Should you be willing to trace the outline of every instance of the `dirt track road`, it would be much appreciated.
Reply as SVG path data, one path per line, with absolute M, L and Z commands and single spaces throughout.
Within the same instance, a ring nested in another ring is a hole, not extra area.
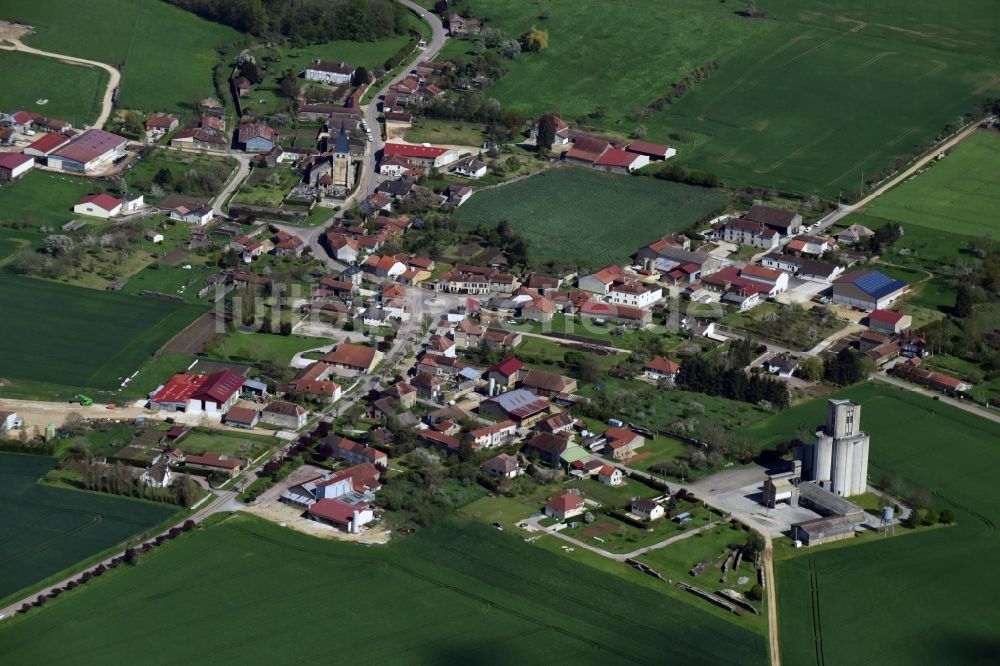
M 113 98 L 115 90 L 119 88 L 121 77 L 119 71 L 106 63 L 65 55 L 40 50 L 26 45 L 21 42 L 20 37 L 31 32 L 29 28 L 4 21 L 0 21 L 0 39 L 8 44 L 0 44 L 0 49 L 10 51 L 19 51 L 27 53 L 56 59 L 69 64 L 101 68 L 109 74 L 109 79 L 102 102 L 101 113 L 91 127 L 101 128 L 110 118 L 113 108 Z

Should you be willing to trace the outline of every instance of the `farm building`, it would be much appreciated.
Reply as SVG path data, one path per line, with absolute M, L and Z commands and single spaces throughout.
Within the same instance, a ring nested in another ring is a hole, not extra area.
M 24 154 L 40 158 L 46 158 L 53 152 L 66 145 L 70 141 L 70 137 L 64 134 L 46 134 L 34 140 L 29 146 L 24 149 Z
M 664 145 L 649 142 L 640 140 L 630 141 L 626 148 L 627 151 L 646 156 L 651 160 L 665 160 L 676 155 L 677 152 L 675 148 Z
M 28 155 L 21 153 L 4 153 L 0 155 L 0 182 L 11 181 L 15 180 L 21 177 L 31 170 L 34 166 L 34 158 Z
M 258 410 L 241 407 L 233 407 L 224 415 L 223 422 L 227 425 L 248 429 L 253 429 L 257 424 L 260 418 L 260 413 Z
M 743 215 L 741 219 L 761 224 L 785 236 L 795 235 L 800 230 L 802 223 L 801 215 L 782 209 L 758 204 L 753 206 Z
M 279 136 L 278 132 L 269 126 L 263 123 L 258 122 L 256 123 L 249 123 L 241 125 L 239 129 L 238 140 L 243 147 L 244 151 L 256 153 L 271 151 L 278 143 Z
M 375 348 L 347 343 L 340 343 L 336 349 L 326 354 L 322 360 L 336 368 L 357 372 L 370 372 L 379 360 L 379 354 Z
M 74 206 L 74 213 L 107 219 L 108 218 L 118 215 L 122 212 L 122 200 L 107 194 L 93 194 L 82 197 Z
M 165 385 L 153 393 L 150 399 L 150 408 L 162 411 L 181 411 L 191 413 L 216 413 L 221 414 L 229 410 L 238 398 L 245 378 L 234 372 L 227 370 L 207 375 L 177 374 Z
M 878 271 L 860 270 L 842 276 L 834 281 L 832 301 L 839 304 L 855 307 L 870 311 L 888 308 L 893 302 L 908 290 L 908 284 L 900 280 L 893 279 Z
M 550 405 L 546 400 L 525 389 L 516 389 L 484 401 L 480 405 L 479 410 L 482 415 L 499 421 L 506 420 L 511 420 L 524 427 L 528 427 L 550 414 Z
M 912 324 L 912 316 L 898 312 L 887 310 L 873 310 L 868 317 L 868 325 L 871 329 L 882 333 L 891 334 L 898 334 L 908 329 Z
M 125 149 L 128 142 L 126 138 L 98 129 L 90 129 L 75 137 L 68 144 L 50 155 L 47 161 L 49 167 L 60 170 L 88 173 L 109 165 L 117 159 L 125 155 Z
M 350 84 L 356 69 L 342 62 L 332 62 L 316 59 L 306 66 L 302 73 L 303 78 L 309 81 L 339 85 Z
M 501 454 L 482 463 L 479 469 L 487 475 L 496 478 L 505 478 L 512 479 L 519 475 L 523 471 L 518 463 L 517 458 L 504 453 Z
M 202 455 L 186 454 L 184 461 L 184 466 L 211 472 L 220 472 L 227 474 L 231 477 L 239 473 L 244 462 L 240 459 L 213 452 L 208 452 Z
M 594 160 L 593 164 L 595 168 L 609 172 L 627 174 L 639 169 L 649 164 L 649 156 L 630 151 L 622 150 L 615 148 L 609 148 Z
M 23 426 L 23 421 L 16 412 L 6 411 L 0 411 L 0 437 L 6 436 L 12 431 Z
M 441 167 L 452 163 L 458 160 L 458 153 L 453 149 L 428 145 L 417 145 L 393 143 L 386 143 L 383 152 L 383 157 L 402 157 L 417 165 L 428 167 Z

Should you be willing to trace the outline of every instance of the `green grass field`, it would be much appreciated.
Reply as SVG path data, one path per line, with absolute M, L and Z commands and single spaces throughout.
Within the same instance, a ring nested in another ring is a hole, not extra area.
M 15 383 L 20 379 L 85 388 L 111 389 L 117 387 L 122 379 L 130 375 L 163 344 L 204 311 L 203 307 L 98 291 L 10 275 L 1 275 L 0 280 L 0 310 L 8 313 L 0 343 L 0 376 Z
M 83 3 L 67 0 L 36 2 L 29 0 L 8 0 L 0 10 L 0 18 L 15 20 L 32 26 L 37 33 L 23 39 L 25 43 L 39 49 L 97 60 L 116 66 L 124 64 L 122 84 L 117 104 L 122 107 L 150 111 L 192 113 L 199 98 L 216 95 L 212 80 L 212 67 L 220 60 L 214 48 L 243 40 L 243 36 L 228 27 L 202 20 L 193 14 L 158 0 L 99 0 Z
M 942 160 L 935 162 L 923 172 L 878 198 L 866 207 L 867 216 L 877 220 L 897 222 L 903 226 L 905 243 L 913 226 L 930 231 L 969 237 L 997 236 L 1000 232 L 1000 221 L 995 214 L 1000 203 L 1000 133 L 993 131 L 980 131 L 967 138 Z M 956 242 L 969 242 L 967 237 Z M 853 223 L 849 217 L 844 223 Z
M 37 228 L 42 225 L 57 228 L 77 217 L 73 212 L 73 205 L 86 194 L 103 192 L 104 188 L 88 180 L 70 176 L 56 175 L 34 171 L 14 183 L 5 183 L 0 189 L 0 223 L 6 226 L 17 225 L 18 227 Z M 91 219 L 90 224 L 102 224 L 101 220 Z
M 494 226 L 505 219 L 531 243 L 530 255 L 537 261 L 560 260 L 596 268 L 614 262 L 623 262 L 639 248 L 671 232 L 682 231 L 727 201 L 722 192 L 641 177 L 605 174 L 582 168 L 554 169 L 509 185 L 477 193 L 457 211 L 457 218 L 465 224 Z
M 100 111 L 102 99 L 106 88 L 108 75 L 100 68 L 79 66 L 40 56 L 16 52 L 0 51 L 0 70 L 4 71 L 4 84 L 0 89 L 0 108 L 8 110 L 23 110 L 36 112 L 46 116 L 68 121 L 78 128 L 94 121 Z M 48 100 L 43 104 L 38 104 L 38 100 Z
M 585 122 L 621 134 L 643 124 L 649 140 L 678 143 L 678 160 L 718 174 L 732 184 L 751 184 L 836 198 L 840 192 L 859 189 L 863 174 L 870 176 L 934 138 L 942 128 L 986 98 L 998 94 L 1000 15 L 988 0 L 978 0 L 946 7 L 932 0 L 872 2 L 846 0 L 806 6 L 794 0 L 762 0 L 755 5 L 770 18 L 753 20 L 735 16 L 744 3 L 646 2 L 588 3 L 554 0 L 530 3 L 499 0 L 473 0 L 472 6 L 493 25 L 516 37 L 533 25 L 549 30 L 550 48 L 540 54 L 523 54 L 510 64 L 510 72 L 487 92 L 505 104 L 533 114 L 556 110 L 572 121 L 604 105 L 608 112 Z M 644 118 L 630 118 L 633 111 L 662 96 L 683 74 L 714 59 L 720 68 L 677 102 Z
M 317 348 L 329 343 L 329 341 L 313 337 L 287 336 L 265 333 L 248 333 L 236 331 L 210 345 L 206 351 L 214 357 L 258 363 L 271 363 L 283 366 L 288 365 L 295 354 L 304 350 Z
M 302 631 L 301 610 L 332 594 L 343 604 L 337 615 L 336 649 L 363 663 L 427 664 L 590 663 L 660 663 L 665 653 L 680 663 L 762 663 L 767 659 L 763 637 L 647 588 L 576 563 L 488 527 L 455 519 L 388 546 L 365 549 L 353 544 L 315 539 L 248 517 L 235 517 L 159 549 L 134 568 L 122 569 L 49 604 L 45 611 L 7 622 L 0 629 L 0 649 L 10 661 L 77 663 L 117 659 L 150 639 L 159 645 L 155 662 L 212 658 L 217 661 L 285 661 L 329 651 L 331 644 L 327 631 Z M 212 571 L 212 576 L 193 575 L 192 571 Z M 58 629 L 60 641 L 47 638 Z
M 957 527 L 808 554 L 802 552 L 778 564 L 777 574 L 783 662 L 798 664 L 910 664 L 914 663 L 973 664 L 994 662 L 993 646 L 1000 610 L 994 600 L 1000 589 L 995 577 L 985 575 L 983 567 L 997 558 L 996 520 L 1000 519 L 1000 500 L 995 490 L 994 471 L 1000 463 L 1000 425 L 902 389 L 871 382 L 837 394 L 862 403 L 862 427 L 872 435 L 869 476 L 876 481 L 884 471 L 900 475 L 910 487 L 927 487 L 934 493 L 935 509 L 951 508 L 959 518 Z M 813 428 L 824 419 L 825 401 L 817 400 L 745 429 L 771 444 L 795 435 L 799 427 Z
M 0 600 L 7 597 L 69 567 L 169 518 L 175 510 L 163 505 L 78 491 L 66 490 L 39 485 L 37 481 L 55 465 L 55 459 L 8 453 L 0 453 L 0 563 Z

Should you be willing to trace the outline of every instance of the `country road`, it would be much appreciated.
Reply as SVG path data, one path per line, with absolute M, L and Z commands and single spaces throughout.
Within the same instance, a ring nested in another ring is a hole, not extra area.
M 277 224 L 277 228 L 300 237 L 312 251 L 313 256 L 327 264 L 330 268 L 340 271 L 345 269 L 346 265 L 329 256 L 320 241 L 327 228 L 349 208 L 351 203 L 363 200 L 373 193 L 381 181 L 376 170 L 376 155 L 383 149 L 385 141 L 378 118 L 379 114 L 378 107 L 380 100 L 387 92 L 390 86 L 404 79 L 420 61 L 435 59 L 447 40 L 447 33 L 441 21 L 437 16 L 410 0 L 397 0 L 401 4 L 414 12 L 431 27 L 432 37 L 425 49 L 416 51 L 414 58 L 401 69 L 400 73 L 383 85 L 363 109 L 365 116 L 365 123 L 372 133 L 372 139 L 369 143 L 363 161 L 359 182 L 354 193 L 350 195 L 336 215 L 331 212 L 331 218 L 326 223 L 307 230 L 293 225 Z
M 101 68 L 109 74 L 109 80 L 102 101 L 102 108 L 98 117 L 91 127 L 102 128 L 110 118 L 113 110 L 115 90 L 120 86 L 121 76 L 117 69 L 105 63 L 41 50 L 26 45 L 19 39 L 19 34 L 25 34 L 28 30 L 22 30 L 16 25 L 5 22 L 0 22 L 0 40 L 8 43 L 11 45 L 0 44 L 0 50 L 17 51 L 56 59 L 66 63 Z

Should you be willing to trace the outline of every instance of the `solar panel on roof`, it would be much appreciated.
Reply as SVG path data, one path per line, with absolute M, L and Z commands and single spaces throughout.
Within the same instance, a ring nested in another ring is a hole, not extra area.
M 862 277 L 855 281 L 855 285 L 873 297 L 878 298 L 884 296 L 907 286 L 905 282 L 893 279 L 879 272 L 872 272 Z

